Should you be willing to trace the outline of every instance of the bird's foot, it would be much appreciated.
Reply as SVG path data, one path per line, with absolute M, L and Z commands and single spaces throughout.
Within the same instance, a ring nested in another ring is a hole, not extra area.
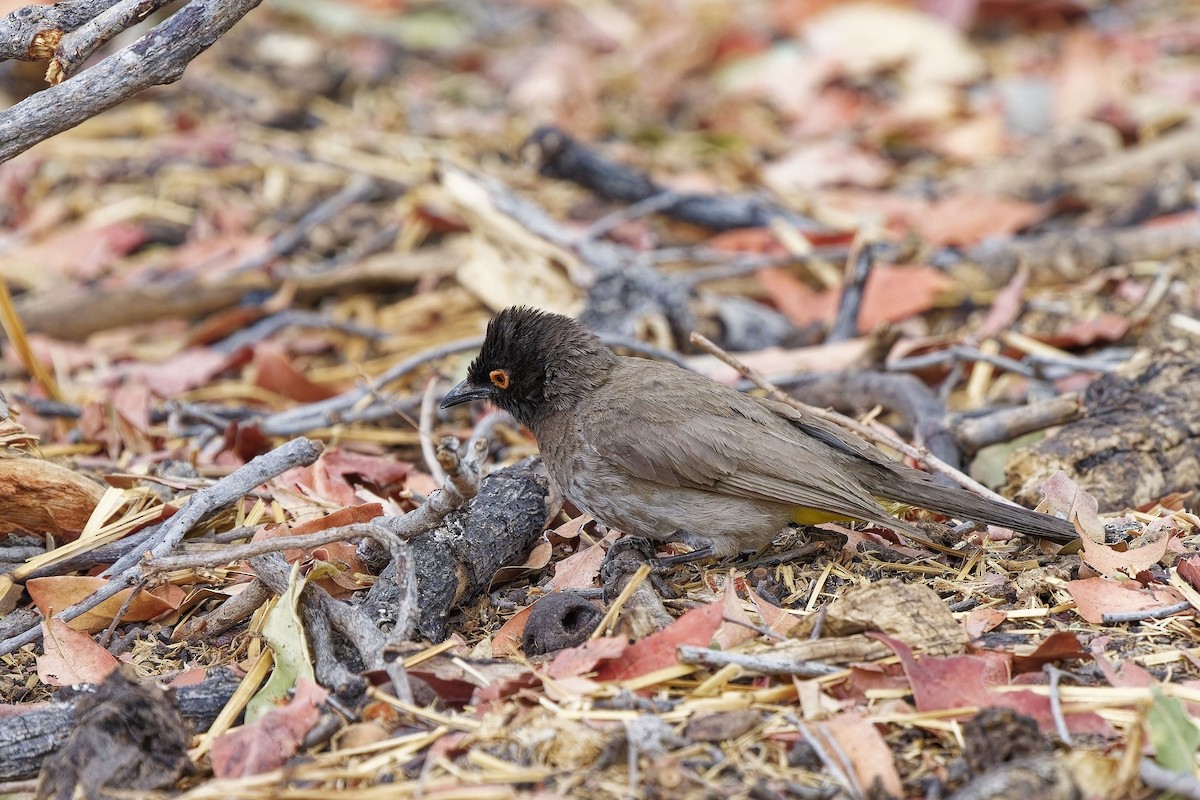
M 663 577 L 669 568 L 662 567 L 662 560 L 655 555 L 655 543 L 646 538 L 626 534 L 611 545 L 600 567 L 600 578 L 606 601 L 616 597 L 628 581 L 629 576 L 635 573 L 643 563 L 652 567 L 649 578 L 656 591 L 664 597 L 676 597 L 677 593 L 666 582 Z

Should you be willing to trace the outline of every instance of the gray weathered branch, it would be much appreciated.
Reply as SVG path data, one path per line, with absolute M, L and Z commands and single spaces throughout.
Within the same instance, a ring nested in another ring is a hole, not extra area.
M 168 19 L 153 28 L 134 43 L 109 56 L 75 77 L 36 93 L 0 113 L 0 163 L 52 136 L 77 125 L 152 86 L 168 84 L 178 80 L 189 62 L 209 47 L 262 0 L 191 0 Z M 40 24 L 37 14 L 21 8 L 0 22 L 0 56 L 27 58 L 29 45 L 22 40 L 25 33 Z M 72 30 L 96 17 L 98 11 L 115 4 L 102 1 L 92 4 L 72 3 L 70 15 L 64 13 L 57 18 L 73 24 Z

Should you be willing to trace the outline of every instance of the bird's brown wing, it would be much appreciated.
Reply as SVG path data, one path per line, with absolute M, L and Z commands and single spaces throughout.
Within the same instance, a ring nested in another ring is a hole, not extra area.
M 640 479 L 672 487 L 688 487 L 817 510 L 835 515 L 908 528 L 894 520 L 848 470 L 848 460 L 862 456 L 836 449 L 821 436 L 798 435 L 791 422 L 767 411 L 756 401 L 695 374 L 641 361 L 617 375 L 622 402 L 595 403 L 585 412 L 592 445 L 600 458 Z

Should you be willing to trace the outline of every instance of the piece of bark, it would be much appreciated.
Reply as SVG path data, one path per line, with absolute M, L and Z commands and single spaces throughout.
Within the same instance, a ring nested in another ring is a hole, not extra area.
M 51 533 L 65 541 L 70 541 L 78 537 L 105 491 L 102 485 L 56 463 L 36 458 L 6 457 L 0 459 L 0 537 L 19 531 L 40 534 Z
M 63 691 L 63 695 L 73 695 L 70 699 L 57 700 L 34 708 L 26 713 L 3 718 L 0 728 L 0 780 L 13 780 L 32 777 L 37 774 L 44 759 L 64 744 L 72 730 L 77 708 L 94 691 L 86 688 L 77 692 Z M 207 730 L 233 694 L 240 682 L 237 676 L 224 667 L 211 670 L 203 682 L 175 689 L 174 698 L 177 708 L 192 730 L 199 732 Z
M 419 613 L 417 628 L 421 635 L 432 642 L 441 642 L 449 633 L 449 615 L 460 605 L 471 602 L 488 588 L 497 569 L 520 562 L 542 534 L 547 518 L 549 484 L 537 458 L 529 458 L 493 473 L 483 480 L 478 494 L 460 509 L 449 514 L 436 530 L 413 538 L 409 543 L 416 570 Z M 374 620 L 388 622 L 396 603 L 396 581 L 389 573 L 394 567 L 389 564 L 365 598 L 361 608 Z
M 1174 492 L 1186 493 L 1185 505 L 1195 505 L 1200 477 L 1200 364 L 1190 357 L 1161 354 L 1139 360 L 1117 374 L 1104 375 L 1090 386 L 1083 400 L 1089 415 L 1061 427 L 1054 435 L 1013 453 L 1006 464 L 1007 482 L 1003 493 L 1020 503 L 1033 505 L 1041 501 L 1041 485 L 1058 470 L 1069 474 L 1082 489 L 1095 496 L 1104 510 L 1140 506 Z

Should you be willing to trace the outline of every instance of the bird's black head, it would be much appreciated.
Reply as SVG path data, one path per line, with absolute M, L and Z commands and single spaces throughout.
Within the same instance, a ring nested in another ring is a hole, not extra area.
M 536 432 L 537 423 L 548 414 L 568 410 L 601 385 L 616 362 L 615 356 L 592 332 L 569 317 L 524 307 L 510 307 L 500 312 L 490 321 L 480 353 L 468 368 L 467 377 L 442 400 L 442 408 L 486 398 Z

